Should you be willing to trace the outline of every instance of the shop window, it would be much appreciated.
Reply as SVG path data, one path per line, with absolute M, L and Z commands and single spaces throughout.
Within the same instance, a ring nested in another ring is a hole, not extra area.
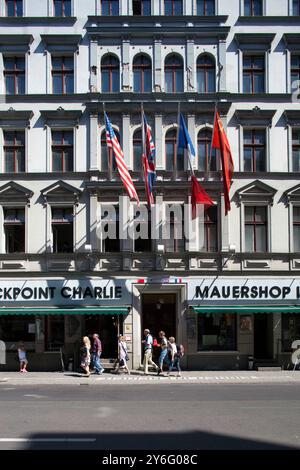
M 300 0 L 293 0 L 293 6 L 292 13 L 293 11 L 293 16 L 300 16 Z
M 197 91 L 200 93 L 214 93 L 216 90 L 216 76 L 215 61 L 213 57 L 208 54 L 202 54 L 198 57 L 197 64 Z
M 4 225 L 5 243 L 5 247 L 6 253 L 25 253 L 25 208 L 4 208 Z
M 243 135 L 244 137 L 244 171 L 255 172 L 262 172 L 266 171 L 266 130 L 252 129 L 244 129 Z
M 177 129 L 172 129 L 167 132 L 165 138 L 165 151 L 166 171 L 184 171 L 184 152 L 182 148 L 177 147 Z
M 52 171 L 64 172 L 68 172 L 73 171 L 73 131 L 56 131 L 52 130 Z
M 244 3 L 244 12 L 245 16 L 262 16 L 263 14 L 263 0 L 245 0 Z
M 119 14 L 119 0 L 101 0 L 101 14 L 104 16 L 118 16 Z
M 134 252 L 152 252 L 151 225 L 151 211 L 148 212 L 148 218 L 145 220 L 141 220 L 139 211 L 137 211 L 136 216 L 140 219 L 134 221 L 135 227 L 135 233 L 140 235 L 140 237 L 134 240 Z
M 73 252 L 74 239 L 73 236 L 73 207 L 63 208 L 58 208 L 52 207 L 52 226 L 53 248 L 53 253 L 69 253 Z
M 164 3 L 164 12 L 165 16 L 171 16 L 182 15 L 183 13 L 183 1 L 181 0 L 165 0 Z
M 182 58 L 175 54 L 172 54 L 166 58 L 165 63 L 165 91 L 168 93 L 174 93 L 183 92 L 184 90 L 183 67 L 183 63 Z
M 66 17 L 71 16 L 71 0 L 54 0 L 54 16 L 57 17 Z
M 103 248 L 103 252 L 107 253 L 112 252 L 120 252 L 120 248 L 119 225 L 119 210 L 118 206 L 114 206 L 114 210 L 112 214 L 104 209 L 102 215 L 102 224 Z
M 46 350 L 51 351 L 56 351 L 63 347 L 65 342 L 65 324 L 63 315 L 50 315 L 45 318 L 45 342 Z
M 117 170 L 117 166 L 112 147 L 108 148 L 106 138 L 106 131 L 103 131 L 101 135 L 101 170 L 109 173 L 110 175 Z M 118 142 L 120 142 L 120 137 L 118 132 L 114 129 L 115 134 L 117 138 Z
M 261 206 L 245 206 L 245 248 L 246 252 L 267 252 L 268 247 L 267 238 L 267 207 Z
M 185 243 L 184 220 L 184 213 L 183 206 L 177 203 L 173 211 L 170 206 L 166 206 L 166 220 L 164 230 L 165 247 L 165 251 L 169 253 L 181 253 L 185 251 Z
M 5 342 L 7 348 L 12 345 L 12 349 L 17 349 L 17 345 L 19 341 L 34 343 L 35 339 L 35 315 L 0 315 L 0 336 L 1 340 Z
M 102 91 L 103 93 L 120 92 L 120 68 L 119 59 L 111 55 L 107 55 L 102 58 L 101 65 L 101 69 Z
M 298 206 L 294 206 L 293 209 L 293 251 L 296 252 L 300 252 L 300 207 Z
M 74 61 L 73 57 L 67 56 L 52 56 L 52 88 L 54 94 L 69 94 L 74 92 Z
M 4 60 L 4 68 L 5 90 L 6 94 L 10 95 L 14 95 L 25 94 L 25 61 L 24 57 L 4 57 L 3 62 Z
M 23 15 L 23 0 L 6 0 L 6 16 L 9 17 L 22 17 Z
M 265 59 L 263 55 L 244 55 L 243 62 L 243 92 L 252 94 L 257 93 L 265 93 Z
M 198 170 L 207 172 L 210 171 L 217 171 L 216 156 L 216 149 L 211 149 L 212 135 L 212 131 L 208 128 L 199 131 L 197 139 L 198 149 Z
M 298 54 L 292 54 L 291 57 L 291 88 L 292 90 L 297 89 L 299 89 L 300 75 L 300 55 Z
M 25 131 L 3 131 L 4 139 L 4 173 L 19 173 L 25 171 Z
M 197 0 L 197 15 L 202 16 L 211 16 L 215 15 L 215 0 Z
M 291 344 L 295 340 L 299 340 L 300 336 L 300 316 L 298 315 L 286 314 L 282 314 L 281 318 L 282 332 L 282 352 L 292 352 Z
M 136 57 L 133 62 L 133 88 L 134 92 L 140 93 L 151 92 L 152 88 L 152 82 L 151 75 L 152 73 L 151 60 L 146 56 L 142 54 Z
M 237 349 L 236 334 L 236 315 L 232 314 L 202 314 L 198 316 L 198 351 L 234 351 Z
M 133 0 L 132 5 L 133 11 L 133 15 L 138 16 L 150 16 L 151 14 L 151 0 Z
M 217 208 L 218 207 L 214 206 L 204 211 L 204 240 L 203 247 L 202 251 L 207 252 L 218 252 L 217 241 Z

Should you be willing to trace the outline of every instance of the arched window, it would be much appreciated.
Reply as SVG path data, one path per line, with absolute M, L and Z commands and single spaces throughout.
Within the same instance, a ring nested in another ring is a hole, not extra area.
M 164 12 L 165 16 L 171 16 L 182 15 L 183 13 L 183 4 L 182 0 L 165 0 L 164 5 Z
M 142 134 L 141 130 L 136 130 L 133 136 L 133 165 L 134 171 L 141 171 L 142 169 Z
M 147 56 L 143 55 L 138 55 L 133 62 L 133 86 L 134 92 L 152 92 L 152 80 L 151 73 L 152 75 L 151 60 Z
M 106 137 L 106 131 L 104 130 L 101 135 L 101 171 L 105 171 L 111 173 L 117 170 L 116 160 L 115 159 L 112 148 L 108 148 L 107 146 Z M 114 131 L 116 136 L 119 142 L 120 142 L 120 137 L 117 131 L 115 129 Z
M 215 63 L 214 58 L 207 54 L 203 54 L 198 57 L 197 64 L 197 91 L 200 93 L 207 93 L 216 91 L 216 76 Z
M 101 62 L 101 70 L 102 88 L 102 92 L 120 92 L 120 69 L 119 60 L 115 57 L 111 55 L 106 55 Z
M 212 130 L 205 128 L 198 133 L 197 143 L 198 145 L 198 169 L 201 171 L 217 171 L 216 154 L 216 150 L 214 149 L 211 150 Z
M 169 93 L 180 92 L 184 92 L 183 68 L 183 60 L 177 54 L 172 54 L 166 58 L 165 63 L 165 91 Z
M 165 140 L 165 148 L 166 170 L 169 171 L 184 171 L 184 153 L 182 148 L 177 149 L 177 129 L 171 129 L 166 133 Z

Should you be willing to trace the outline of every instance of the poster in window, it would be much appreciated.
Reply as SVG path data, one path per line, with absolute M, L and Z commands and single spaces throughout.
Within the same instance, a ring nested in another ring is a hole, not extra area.
M 252 320 L 251 316 L 245 315 L 241 315 L 240 318 L 240 331 L 243 332 L 248 333 L 252 332 Z

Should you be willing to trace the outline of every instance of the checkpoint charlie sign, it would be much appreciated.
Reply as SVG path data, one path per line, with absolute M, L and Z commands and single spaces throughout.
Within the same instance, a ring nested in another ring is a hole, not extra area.
M 290 303 L 300 303 L 300 278 L 226 278 L 206 278 L 190 279 L 188 282 L 188 300 L 192 305 L 207 304 L 213 303 L 218 304 L 234 303 L 236 304 L 263 303 L 270 302 L 274 303 L 280 301 L 287 301 Z
M 131 283 L 125 280 L 109 279 L 59 280 L 12 280 L 0 281 L 0 306 L 19 304 L 52 306 L 85 305 L 105 306 L 130 305 L 131 301 Z

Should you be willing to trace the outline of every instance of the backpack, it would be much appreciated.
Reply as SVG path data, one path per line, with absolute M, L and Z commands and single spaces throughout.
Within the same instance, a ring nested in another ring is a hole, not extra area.
M 157 347 L 158 345 L 157 339 L 155 338 L 153 338 L 153 342 L 152 345 L 153 347 Z
M 177 349 L 177 354 L 179 358 L 183 357 L 184 355 L 185 349 L 184 351 L 184 347 L 181 343 L 180 345 L 176 345 Z

